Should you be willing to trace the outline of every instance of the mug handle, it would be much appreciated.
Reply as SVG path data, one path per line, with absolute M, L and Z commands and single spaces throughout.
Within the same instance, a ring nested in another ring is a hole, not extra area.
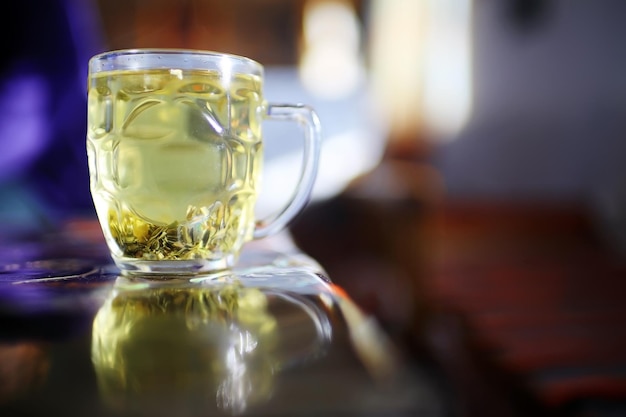
M 294 194 L 283 209 L 277 215 L 271 216 L 267 219 L 257 221 L 253 234 L 253 239 L 260 239 L 276 233 L 286 227 L 289 222 L 302 210 L 309 200 L 317 174 L 321 144 L 321 129 L 318 116 L 312 108 L 306 105 L 280 104 L 269 103 L 266 107 L 266 113 L 264 119 L 269 120 L 292 121 L 298 123 L 304 131 L 303 166 Z

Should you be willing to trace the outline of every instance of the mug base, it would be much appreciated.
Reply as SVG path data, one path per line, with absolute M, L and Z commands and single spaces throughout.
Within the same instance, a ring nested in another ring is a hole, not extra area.
M 234 265 L 235 261 L 233 255 L 219 260 L 193 259 L 195 260 L 161 260 L 123 259 L 114 259 L 114 262 L 121 271 L 122 275 L 140 275 L 146 277 L 162 278 L 186 276 L 193 276 L 201 274 L 216 272 L 229 269 Z

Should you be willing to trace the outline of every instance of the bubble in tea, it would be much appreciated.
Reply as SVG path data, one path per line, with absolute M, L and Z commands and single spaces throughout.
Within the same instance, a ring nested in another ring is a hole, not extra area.
M 99 218 L 105 223 L 104 232 L 109 244 L 117 249 L 117 257 L 151 260 L 216 259 L 237 250 L 249 239 L 254 228 L 254 207 L 262 160 L 261 122 L 261 78 L 252 74 L 233 75 L 226 78 L 215 71 L 156 69 L 137 71 L 128 70 L 101 72 L 90 76 L 88 111 L 89 124 L 88 143 L 92 193 Z

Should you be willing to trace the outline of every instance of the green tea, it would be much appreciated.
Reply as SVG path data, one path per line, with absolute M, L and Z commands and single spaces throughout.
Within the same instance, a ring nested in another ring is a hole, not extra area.
M 90 76 L 88 110 L 88 151 L 93 199 L 107 239 L 116 257 L 152 260 L 221 259 L 225 254 L 237 252 L 243 243 L 250 238 L 254 227 L 254 211 L 262 160 L 262 147 L 260 127 L 263 107 L 260 78 L 252 75 L 222 75 L 216 71 L 156 70 L 101 72 Z

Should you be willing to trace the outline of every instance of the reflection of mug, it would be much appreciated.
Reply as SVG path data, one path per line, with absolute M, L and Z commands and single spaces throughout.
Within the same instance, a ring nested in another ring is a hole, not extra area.
M 100 392 L 106 403 L 121 411 L 142 410 L 146 416 L 158 411 L 158 415 L 187 415 L 198 409 L 204 410 L 219 409 L 238 414 L 253 404 L 268 401 L 274 387 L 274 378 L 279 371 L 291 363 L 319 355 L 329 341 L 330 331 L 327 317 L 305 300 L 286 295 L 269 294 L 257 288 L 245 287 L 236 280 L 199 286 L 175 284 L 145 287 L 145 282 L 128 282 L 121 278 L 112 294 L 98 311 L 93 324 L 92 357 Z
M 92 193 L 97 213 L 114 260 L 123 271 L 147 273 L 190 273 L 228 268 L 233 265 L 243 244 L 250 239 L 267 236 L 283 228 L 306 204 L 316 175 L 320 143 L 320 129 L 316 114 L 307 106 L 267 104 L 262 96 L 263 66 L 247 58 L 210 52 L 174 50 L 126 50 L 105 53 L 93 57 L 89 64 L 88 132 L 87 141 Z M 266 119 L 291 120 L 303 125 L 305 140 L 302 174 L 295 193 L 285 209 L 268 222 L 255 222 L 254 207 L 259 189 L 263 155 L 261 124 Z

